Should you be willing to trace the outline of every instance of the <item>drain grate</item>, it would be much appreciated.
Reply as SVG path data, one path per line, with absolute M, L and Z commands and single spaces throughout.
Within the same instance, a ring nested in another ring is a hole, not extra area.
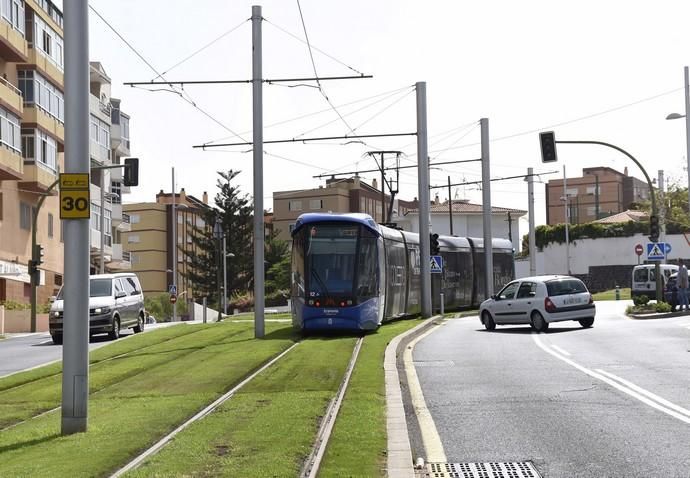
M 525 462 L 495 462 L 473 463 L 428 463 L 427 468 L 426 477 L 431 478 L 540 478 L 539 474 L 530 461 Z

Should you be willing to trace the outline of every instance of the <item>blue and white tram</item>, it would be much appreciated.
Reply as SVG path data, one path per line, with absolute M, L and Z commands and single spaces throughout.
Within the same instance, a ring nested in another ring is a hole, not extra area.
M 291 298 L 293 326 L 305 331 L 338 329 L 359 331 L 374 330 L 385 320 L 421 313 L 421 296 L 419 235 L 379 225 L 369 215 L 308 213 L 299 216 L 293 229 Z M 476 306 L 483 297 L 484 257 L 483 241 L 476 239 L 440 236 L 439 243 L 444 265 L 442 274 L 432 274 L 432 293 L 434 308 L 438 308 L 438 292 L 444 292 L 445 309 L 450 310 Z M 508 240 L 494 239 L 493 244 L 496 289 L 513 278 L 514 272 L 512 244 Z

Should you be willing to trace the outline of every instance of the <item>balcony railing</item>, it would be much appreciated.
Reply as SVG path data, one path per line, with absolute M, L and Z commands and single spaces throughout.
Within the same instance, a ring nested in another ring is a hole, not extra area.
M 21 97 L 22 97 L 22 93 L 21 90 L 14 85 L 5 78 L 4 77 L 0 77 L 0 83 L 4 84 L 6 86 L 15 93 Z
M 131 262 L 131 253 L 128 251 L 123 251 L 122 254 L 122 260 L 127 262 Z
M 122 222 L 124 223 L 131 224 L 130 219 L 130 215 L 126 213 L 122 213 Z

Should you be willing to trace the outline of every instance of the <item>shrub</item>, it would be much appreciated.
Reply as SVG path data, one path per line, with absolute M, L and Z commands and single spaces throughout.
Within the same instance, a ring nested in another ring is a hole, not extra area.
M 30 304 L 28 303 L 23 303 L 11 300 L 8 300 L 4 301 L 0 301 L 0 305 L 3 305 L 5 308 L 5 310 L 25 310 L 30 309 Z
M 637 296 L 633 297 L 633 301 L 634 305 L 639 306 L 645 305 L 649 302 L 649 298 L 645 295 L 639 295 L 641 296 Z
M 280 289 L 266 294 L 265 301 L 265 306 L 278 306 L 287 305 L 287 300 L 289 296 L 289 291 L 285 289 Z
M 166 321 L 171 319 L 172 315 L 173 307 L 170 301 L 170 295 L 166 293 L 161 293 L 154 295 L 145 295 L 145 306 L 146 312 L 155 317 L 157 321 Z M 183 316 L 187 314 L 187 304 L 184 298 L 177 300 L 177 312 L 178 316 Z
M 671 312 L 673 310 L 672 309 L 671 305 L 665 302 L 660 302 L 656 303 L 655 308 L 656 312 L 661 313 Z
M 231 309 L 238 309 L 242 311 L 246 311 L 251 309 L 254 305 L 254 300 L 253 293 L 249 291 L 245 291 L 243 292 L 234 292 L 230 298 L 229 305 Z

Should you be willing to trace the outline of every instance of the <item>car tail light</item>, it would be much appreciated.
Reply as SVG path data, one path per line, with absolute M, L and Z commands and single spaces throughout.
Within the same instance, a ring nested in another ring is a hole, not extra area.
M 318 300 L 316 300 L 314 304 L 316 308 L 317 307 L 320 307 L 321 305 L 320 301 Z
M 544 301 L 544 307 L 546 311 L 551 313 L 556 311 L 556 307 L 549 297 L 546 297 Z
M 590 294 L 589 301 L 589 302 L 587 303 L 592 304 L 594 303 L 592 294 Z

